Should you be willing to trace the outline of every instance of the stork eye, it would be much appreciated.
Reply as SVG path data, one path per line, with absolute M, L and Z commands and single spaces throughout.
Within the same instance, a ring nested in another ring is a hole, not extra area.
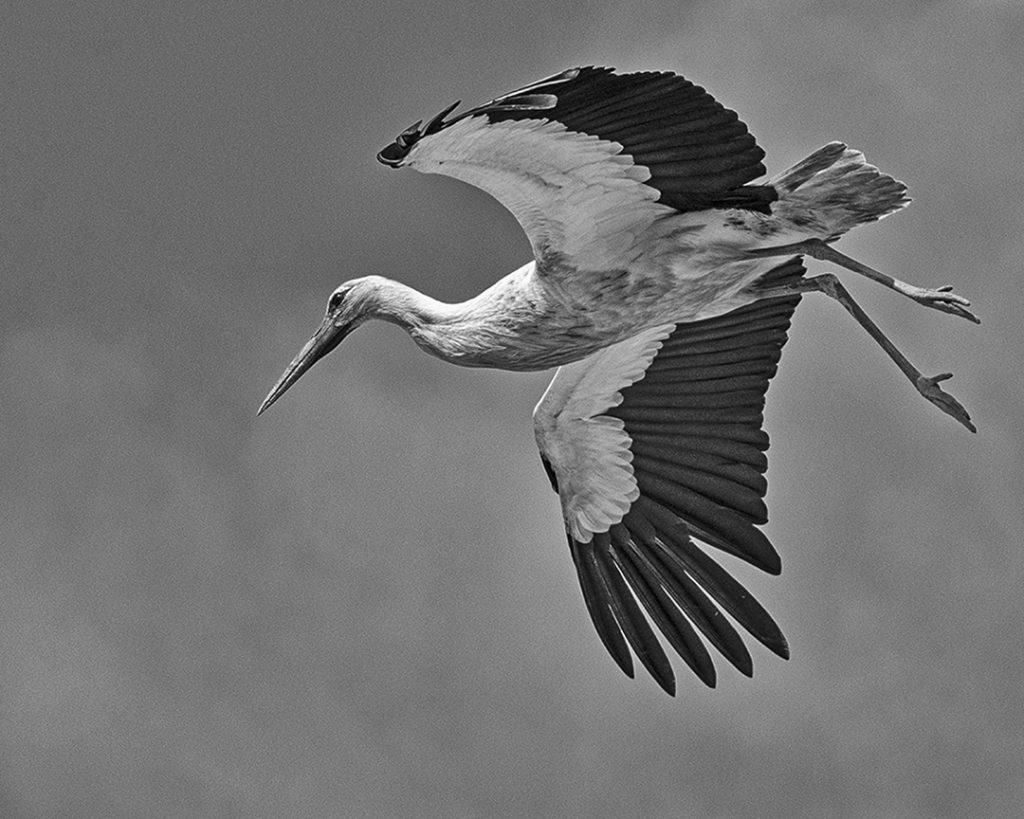
M 335 292 L 330 297 L 327 308 L 327 313 L 330 314 L 336 311 L 340 306 L 344 299 L 344 293 L 340 292 Z

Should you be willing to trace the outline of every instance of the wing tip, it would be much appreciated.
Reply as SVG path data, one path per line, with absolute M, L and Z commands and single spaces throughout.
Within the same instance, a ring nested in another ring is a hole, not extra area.
M 390 167 L 399 167 L 412 149 L 421 139 L 442 129 L 451 123 L 445 121 L 445 117 L 449 114 L 462 102 L 458 100 L 431 118 L 424 127 L 421 119 L 401 132 L 394 141 L 377 153 L 376 157 L 379 162 Z
M 737 631 L 722 616 L 727 613 L 753 638 L 782 659 L 789 659 L 789 644 L 775 621 L 744 589 L 695 545 L 685 530 L 675 533 L 690 545 L 684 549 L 665 528 L 665 516 L 648 517 L 644 511 L 650 504 L 636 505 L 623 521 L 585 544 L 567 536 L 578 569 L 585 602 L 602 642 L 620 669 L 629 679 L 635 679 L 634 657 L 646 669 L 655 683 L 671 697 L 677 694 L 677 679 L 664 647 L 664 641 L 707 688 L 717 688 L 717 670 L 708 649 L 712 646 L 746 679 L 754 676 L 753 658 Z

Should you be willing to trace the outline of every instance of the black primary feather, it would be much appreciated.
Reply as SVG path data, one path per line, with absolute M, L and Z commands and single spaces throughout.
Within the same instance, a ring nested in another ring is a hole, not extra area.
M 417 141 L 466 117 L 484 115 L 492 122 L 526 119 L 547 119 L 563 123 L 567 129 L 621 144 L 635 164 L 646 167 L 652 175 L 644 182 L 660 192 L 659 202 L 684 212 L 712 208 L 738 208 L 770 213 L 770 203 L 778 198 L 774 186 L 746 184 L 764 174 L 763 151 L 735 112 L 724 107 L 702 88 L 677 75 L 665 72 L 615 74 L 611 68 L 584 67 L 571 69 L 495 99 L 444 121 L 455 105 L 435 116 L 425 127 L 416 123 L 378 154 L 378 161 L 391 166 L 399 165 Z
M 768 437 L 762 428 L 765 393 L 776 368 L 799 295 L 760 301 L 716 318 L 677 326 L 659 350 L 642 379 L 622 391 L 624 401 L 605 414 L 622 419 L 631 441 L 632 467 L 641 492 L 621 522 L 585 543 L 568 538 L 587 607 L 601 638 L 621 668 L 632 676 L 627 644 L 664 690 L 674 693 L 675 679 L 652 644 L 653 633 L 641 608 L 693 672 L 710 687 L 716 684 L 716 671 L 700 635 L 745 676 L 752 675 L 752 659 L 742 639 L 725 614 L 777 655 L 788 658 L 788 645 L 778 625 L 752 595 L 694 542 L 694 538 L 776 575 L 782 567 L 777 553 L 758 526 L 768 521 L 765 504 Z M 785 284 L 801 277 L 805 268 L 797 258 L 769 270 L 757 286 Z

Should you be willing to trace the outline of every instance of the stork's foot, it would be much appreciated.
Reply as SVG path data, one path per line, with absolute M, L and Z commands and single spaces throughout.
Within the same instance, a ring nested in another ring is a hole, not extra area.
M 921 395 L 959 422 L 972 432 L 977 431 L 964 407 L 953 397 L 944 391 L 938 386 L 939 382 L 952 378 L 952 373 L 945 373 L 929 377 L 921 375 L 917 377 L 915 385 Z
M 963 318 L 980 325 L 980 319 L 968 309 L 970 305 L 970 301 L 964 297 L 952 292 L 952 285 L 947 285 L 932 290 L 900 282 L 899 291 L 922 305 Z

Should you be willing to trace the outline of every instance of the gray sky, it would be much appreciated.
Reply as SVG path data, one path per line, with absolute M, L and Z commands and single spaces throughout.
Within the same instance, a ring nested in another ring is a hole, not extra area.
M 1024 14 L 1017 3 L 699 3 L 520 3 L 497 10 L 474 3 L 260 4 L 11 3 L 0 10 L 0 499 L 0 814 L 495 815 L 1007 815 L 1024 802 L 1024 688 L 1022 381 L 1022 165 Z M 794 649 L 788 664 L 754 647 L 754 681 L 725 669 L 715 692 L 682 674 L 679 697 L 666 698 L 649 679 L 626 680 L 606 655 L 588 620 L 532 434 L 530 412 L 548 377 L 458 370 L 422 355 L 394 326 L 364 327 L 257 421 L 256 406 L 317 323 L 330 290 L 353 275 L 389 274 L 442 299 L 465 299 L 529 258 L 514 220 L 481 193 L 446 179 L 386 170 L 372 156 L 404 127 L 456 100 L 478 102 L 576 63 L 680 71 L 741 113 L 778 171 L 835 137 L 911 185 L 912 207 L 843 241 L 841 248 L 879 268 L 924 285 L 951 284 L 974 301 L 982 327 L 923 309 L 870 283 L 851 282 L 853 293 L 922 370 L 957 374 L 950 386 L 982 430 L 974 437 L 922 400 L 852 320 L 821 296 L 804 299 L 768 401 L 770 536 L 784 557 L 782 578 L 735 569 L 779 620 Z

